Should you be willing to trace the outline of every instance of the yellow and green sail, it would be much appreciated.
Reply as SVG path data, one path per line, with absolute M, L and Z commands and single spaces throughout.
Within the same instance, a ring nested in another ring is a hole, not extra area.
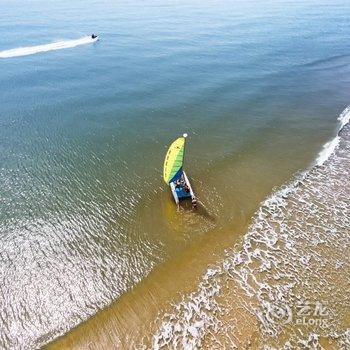
M 164 163 L 163 173 L 163 177 L 164 181 L 168 184 L 174 181 L 180 177 L 182 173 L 182 169 L 184 158 L 185 146 L 186 134 L 184 134 L 183 137 L 178 138 L 172 143 L 167 152 Z

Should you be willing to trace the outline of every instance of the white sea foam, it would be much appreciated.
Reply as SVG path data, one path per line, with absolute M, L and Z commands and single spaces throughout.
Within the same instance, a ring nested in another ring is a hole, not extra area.
M 334 151 L 338 146 L 339 145 L 340 137 L 338 136 L 336 136 L 333 140 L 325 144 L 319 154 L 316 160 L 316 165 L 319 166 L 323 165 L 327 159 L 331 156 Z
M 97 38 L 93 39 L 89 36 L 85 36 L 79 39 L 61 41 L 48 44 L 40 45 L 36 46 L 22 47 L 1 51 L 0 52 L 0 58 L 8 58 L 25 56 L 34 54 L 38 53 L 75 47 L 80 45 L 89 44 L 97 41 Z
M 348 106 L 340 115 L 338 118 L 338 119 L 340 122 L 340 126 L 339 133 L 344 127 L 344 126 L 350 122 L 350 106 Z
M 334 139 L 325 144 L 319 154 L 316 160 L 316 165 L 319 166 L 323 165 L 329 158 L 333 153 L 338 146 L 340 141 L 339 133 L 343 130 L 344 126 L 348 124 L 350 120 L 350 106 L 348 106 L 340 115 L 338 118 L 340 125 L 338 130 L 337 135 Z

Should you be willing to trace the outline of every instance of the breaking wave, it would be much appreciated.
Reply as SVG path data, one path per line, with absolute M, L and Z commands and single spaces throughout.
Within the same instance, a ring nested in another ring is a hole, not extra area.
M 93 39 L 89 36 L 85 36 L 79 39 L 62 41 L 41 45 L 36 46 L 22 47 L 1 51 L 0 52 L 0 58 L 8 58 L 25 56 L 43 52 L 45 52 L 57 50 L 71 48 L 81 45 L 88 44 L 95 42 L 98 40 L 97 38 Z
M 338 349 L 346 349 L 350 342 L 350 331 L 344 323 L 349 296 L 347 292 L 347 282 L 350 278 L 350 258 L 348 252 L 350 242 L 348 232 L 350 225 L 350 175 L 350 128 L 345 126 L 349 123 L 350 111 L 349 106 L 338 118 L 340 124 L 336 138 L 324 146 L 316 160 L 316 166 L 300 174 L 288 185 L 278 190 L 262 203 L 241 243 L 227 252 L 224 260 L 208 270 L 202 278 L 197 291 L 184 297 L 181 302 L 175 305 L 170 313 L 159 317 L 157 332 L 153 335 L 152 348 L 196 349 L 201 347 L 210 348 L 245 348 L 253 345 L 257 348 L 271 349 L 284 348 L 323 349 L 322 344 L 336 344 Z M 319 318 L 303 319 L 306 324 L 297 324 L 300 306 L 317 305 L 318 309 L 327 310 Z M 252 335 L 250 328 L 254 328 L 254 319 L 256 328 L 261 330 Z
M 340 136 L 339 135 L 342 130 L 347 123 L 348 125 L 350 118 L 350 106 L 349 106 L 339 115 L 338 120 L 340 124 L 337 134 L 334 138 L 334 139 L 325 144 L 319 154 L 316 160 L 316 165 L 320 166 L 324 164 L 324 163 L 331 155 L 339 145 L 340 140 Z

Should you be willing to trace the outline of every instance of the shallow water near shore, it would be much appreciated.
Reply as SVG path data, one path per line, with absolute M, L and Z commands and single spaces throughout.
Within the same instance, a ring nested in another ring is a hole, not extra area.
M 188 340 L 169 334 L 164 338 L 164 324 L 169 321 L 162 313 L 175 314 L 181 328 L 181 308 L 207 283 L 230 291 L 214 294 L 208 305 L 214 310 L 216 303 L 226 304 L 239 295 L 231 310 L 223 307 L 219 321 L 231 326 L 234 342 L 241 346 L 242 339 L 273 346 L 295 340 L 293 324 L 273 326 L 265 320 L 268 301 L 257 283 L 269 285 L 258 266 L 243 263 L 244 269 L 233 268 L 236 277 L 224 283 L 207 273 L 208 265 L 222 266 L 231 247 L 235 257 L 256 224 L 262 231 L 265 224 L 280 227 L 280 222 L 260 221 L 256 217 L 263 209 L 260 203 L 282 186 L 290 183 L 313 164 L 326 143 L 334 139 L 339 127 L 338 116 L 349 103 L 350 61 L 348 40 L 350 7 L 342 2 L 288 1 L 214 2 L 181 1 L 117 2 L 32 2 L 14 1 L 3 4 L 0 16 L 0 27 L 3 34 L 0 43 L 0 181 L 0 236 L 2 243 L 0 275 L 1 348 L 36 348 L 66 334 L 60 341 L 70 346 L 87 346 L 91 342 L 100 348 L 118 344 L 124 348 L 134 345 L 180 347 Z M 283 238 L 290 243 L 302 231 L 308 237 L 320 234 L 325 226 L 314 224 L 318 219 L 305 196 L 318 196 L 311 192 L 332 178 L 331 186 L 321 202 L 329 209 L 331 224 L 348 216 L 349 202 L 343 202 L 347 182 L 341 180 L 348 170 L 346 156 L 339 153 L 346 148 L 347 134 L 343 135 L 326 149 L 318 159 L 327 160 L 334 147 L 336 166 L 314 170 L 282 214 L 292 229 L 297 206 L 310 221 Z M 189 134 L 185 166 L 201 205 L 197 212 L 176 209 L 168 189 L 161 179 L 163 157 L 170 142 L 184 131 Z M 346 307 L 346 298 L 318 285 L 306 288 L 305 283 L 313 278 L 313 266 L 300 275 L 299 285 L 305 286 L 305 299 L 315 290 L 321 302 L 336 300 L 335 311 L 339 317 L 327 334 L 344 331 L 349 318 L 339 310 Z M 217 325 L 212 315 L 200 314 L 195 332 L 188 344 L 189 349 L 201 345 L 212 349 L 214 341 L 223 342 L 228 329 Z M 101 34 L 100 42 L 13 57 L 3 54 L 9 50 L 78 40 L 93 31 Z M 326 268 L 324 285 L 349 281 L 347 262 L 338 258 L 341 268 Z M 335 228 L 343 243 L 341 247 L 331 241 L 318 258 L 327 259 L 322 254 L 340 255 L 349 244 L 342 227 Z M 314 263 L 306 250 L 310 248 L 304 235 L 298 245 L 301 263 L 307 266 Z M 297 300 L 287 292 L 282 301 L 292 310 Z M 280 335 L 279 344 L 269 343 L 269 331 Z M 222 333 L 216 340 L 206 334 L 218 328 Z M 235 335 L 236 323 L 241 323 L 240 336 Z M 68 332 L 92 316 L 81 328 Z M 275 294 L 285 287 L 270 287 Z M 277 256 L 275 262 L 291 264 Z M 250 273 L 255 282 L 243 279 Z M 340 207 L 333 205 L 338 195 Z
M 341 114 L 339 121 L 339 143 L 333 151 L 327 143 L 329 157 L 325 159 L 323 150 L 319 153 L 314 166 L 299 174 L 292 181 L 276 191 L 262 203 L 248 228 L 242 227 L 243 239 L 231 240 L 232 248 L 225 250 L 225 256 L 220 255 L 220 250 L 228 243 L 222 233 L 216 232 L 216 238 L 222 245 L 213 244 L 212 237 L 200 242 L 154 272 L 131 293 L 125 295 L 119 301 L 50 346 L 51 349 L 97 347 L 107 349 L 114 346 L 121 348 L 221 349 L 225 348 L 346 349 L 350 345 L 349 330 L 348 289 L 349 279 L 349 221 L 350 213 L 348 173 L 349 166 L 350 128 L 347 124 L 350 118 L 350 107 Z M 209 265 L 209 269 L 202 265 L 204 261 Z M 172 279 L 176 273 L 176 286 Z

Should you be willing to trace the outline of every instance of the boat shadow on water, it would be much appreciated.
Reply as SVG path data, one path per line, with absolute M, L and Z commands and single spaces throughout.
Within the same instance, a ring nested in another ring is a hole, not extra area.
M 210 221 L 210 222 L 214 223 L 217 221 L 215 216 L 209 213 L 207 209 L 205 207 L 201 202 L 197 201 L 197 207 L 195 208 L 193 208 L 191 202 L 189 201 L 184 201 L 187 203 L 182 202 L 181 205 L 181 206 L 184 210 L 188 210 L 191 211 L 192 214 L 203 218 Z
M 214 215 L 209 212 L 205 206 L 200 200 L 198 197 L 196 197 L 197 201 L 196 208 L 195 206 L 194 208 L 192 203 L 191 198 L 185 199 L 180 201 L 178 205 L 174 204 L 174 200 L 173 200 L 172 196 L 169 195 L 169 196 L 166 200 L 170 202 L 166 205 L 171 207 L 173 211 L 175 211 L 180 214 L 188 216 L 189 215 L 193 216 L 193 218 L 201 218 L 209 221 L 214 224 L 217 220 L 217 219 Z
M 163 198 L 162 210 L 163 214 L 162 215 L 169 232 L 180 234 L 181 236 L 186 236 L 201 235 L 216 226 L 217 222 L 217 218 L 208 211 L 203 203 L 199 200 L 197 200 L 197 207 L 194 209 L 192 205 L 191 199 L 181 200 L 178 205 L 175 204 L 171 194 L 168 192 Z

